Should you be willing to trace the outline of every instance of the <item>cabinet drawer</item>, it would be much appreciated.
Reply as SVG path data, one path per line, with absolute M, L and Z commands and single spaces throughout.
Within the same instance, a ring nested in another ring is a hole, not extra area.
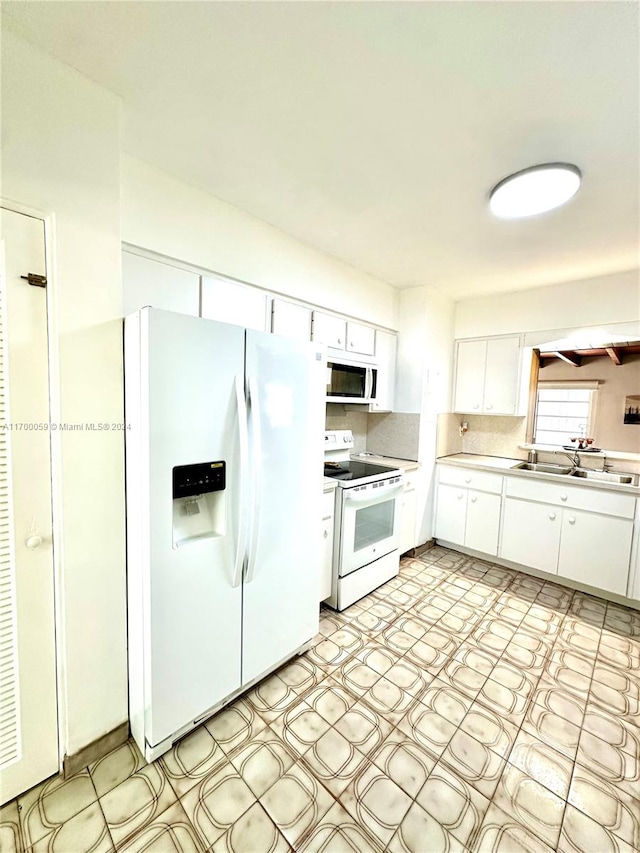
M 550 483 L 532 479 L 507 477 L 506 490 L 507 496 L 553 504 L 555 506 L 566 506 L 623 518 L 633 518 L 635 509 L 635 497 L 610 491 L 599 490 L 595 488 L 575 486 L 569 483 L 559 482 Z
M 322 516 L 323 520 L 329 518 L 334 515 L 335 495 L 335 489 L 331 487 L 331 490 L 323 493 L 322 506 Z
M 501 494 L 502 490 L 503 477 L 497 474 L 466 468 L 458 468 L 450 466 L 439 466 L 439 482 L 451 485 L 464 487 L 496 494 Z

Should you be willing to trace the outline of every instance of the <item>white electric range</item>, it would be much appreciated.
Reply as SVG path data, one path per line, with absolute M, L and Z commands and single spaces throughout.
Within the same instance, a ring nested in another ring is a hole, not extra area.
M 325 432 L 325 454 L 324 475 L 337 481 L 336 500 L 336 514 L 332 592 L 326 603 L 338 610 L 342 610 L 398 574 L 399 564 L 398 540 L 400 496 L 404 487 L 402 473 L 399 469 L 351 459 L 354 442 L 351 430 L 333 430 Z

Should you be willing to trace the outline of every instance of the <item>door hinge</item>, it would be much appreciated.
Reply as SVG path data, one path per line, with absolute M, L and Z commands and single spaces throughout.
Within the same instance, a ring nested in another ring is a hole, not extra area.
M 29 285 L 34 286 L 45 288 L 47 284 L 46 276 L 36 274 L 32 273 L 28 273 L 30 274 L 21 276 L 21 278 L 28 281 Z

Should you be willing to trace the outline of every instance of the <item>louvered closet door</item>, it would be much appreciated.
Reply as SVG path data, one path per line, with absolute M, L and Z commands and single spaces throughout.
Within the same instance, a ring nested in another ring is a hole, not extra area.
M 55 660 L 53 544 L 52 540 L 50 431 L 37 426 L 49 424 L 49 402 L 47 340 L 47 290 L 30 285 L 20 275 L 45 273 L 44 228 L 43 221 L 0 208 L 0 224 L 4 259 L 0 267 L 0 803 L 6 802 L 59 770 Z

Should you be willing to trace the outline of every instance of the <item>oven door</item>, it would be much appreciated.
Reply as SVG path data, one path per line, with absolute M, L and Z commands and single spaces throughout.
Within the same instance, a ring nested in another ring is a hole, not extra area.
M 386 481 L 380 481 L 355 489 L 342 489 L 339 576 L 344 576 L 396 550 L 398 546 L 399 516 L 399 499 L 404 487 L 403 482 L 387 485 Z

